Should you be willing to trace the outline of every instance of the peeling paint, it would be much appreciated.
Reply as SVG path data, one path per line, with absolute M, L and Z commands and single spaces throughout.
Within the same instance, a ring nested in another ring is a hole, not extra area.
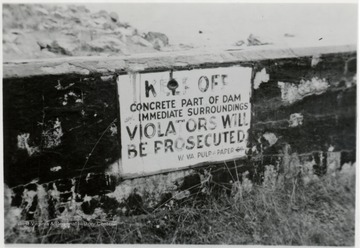
M 100 77 L 102 81 L 107 82 L 105 81 L 109 81 L 113 79 L 113 76 L 111 75 L 109 76 L 102 76 Z
M 294 127 L 301 126 L 303 123 L 304 118 L 302 114 L 300 113 L 294 113 L 290 115 L 289 123 L 289 127 Z
M 52 172 L 56 172 L 62 169 L 62 167 L 61 166 L 58 166 L 50 168 L 51 173 Z
M 43 186 L 41 185 L 37 185 L 37 192 L 38 200 L 36 213 L 35 219 L 46 220 L 50 219 L 49 218 L 48 207 L 48 196 L 47 192 Z
M 73 86 L 75 83 L 71 83 L 67 86 L 63 87 L 65 86 L 62 86 L 60 80 L 58 80 L 58 84 L 54 87 L 58 90 L 65 90 Z
M 269 143 L 270 147 L 274 145 L 278 140 L 278 139 L 274 133 L 266 132 L 263 135 L 263 136 Z
M 115 136 L 118 132 L 118 129 L 115 123 L 113 123 L 110 128 L 111 136 Z
M 67 105 L 68 101 L 68 94 L 65 94 L 64 97 L 64 99 L 62 103 L 63 106 Z
M 256 73 L 254 81 L 254 89 L 258 89 L 260 85 L 260 84 L 264 82 L 264 83 L 268 82 L 270 78 L 268 73 L 267 75 L 267 73 L 265 68 L 264 67 L 261 71 Z
M 311 67 L 314 67 L 312 68 L 316 67 L 316 66 L 320 61 L 321 63 L 321 56 L 319 55 L 313 55 L 311 61 Z
M 52 183 L 52 185 L 53 189 L 49 190 L 49 195 L 54 199 L 57 201 L 60 201 L 60 193 L 57 188 L 55 183 Z
M 25 133 L 17 136 L 17 147 L 20 149 L 25 150 L 27 151 L 29 156 L 33 156 L 32 155 L 39 152 L 40 151 L 39 147 L 34 147 L 36 146 L 31 147 L 28 143 L 29 142 L 30 134 L 29 133 Z
M 85 195 L 83 199 L 84 202 L 90 202 L 92 199 L 92 197 Z
M 85 179 L 85 180 L 88 184 L 89 179 L 90 181 L 91 175 L 94 173 L 88 173 Z
M 69 96 L 78 97 L 73 91 L 70 91 L 68 94 Z
M 283 101 L 291 104 L 302 99 L 307 96 L 314 95 L 314 94 L 318 95 L 323 93 L 328 89 L 330 85 L 328 83 L 325 79 L 320 79 L 316 77 L 315 77 L 310 80 L 304 81 L 306 80 L 301 80 L 299 85 L 296 84 L 284 82 L 278 82 L 278 86 L 281 90 L 281 96 Z
M 25 205 L 24 209 L 27 211 L 29 211 L 29 210 L 32 205 L 35 195 L 37 195 L 37 192 L 32 190 L 29 190 L 25 189 L 23 193 L 22 198 L 23 202 Z
M 81 95 L 77 95 L 75 92 L 71 91 L 65 94 L 64 95 L 62 105 L 64 106 L 68 104 L 70 99 L 76 103 L 83 103 L 83 100 Z
M 46 130 L 44 130 L 42 134 L 43 142 L 43 146 L 46 148 L 51 148 L 59 146 L 61 143 L 61 138 L 63 135 L 61 124 L 62 123 L 58 120 L 60 119 L 58 118 L 54 121 L 56 122 L 51 122 L 50 127 Z

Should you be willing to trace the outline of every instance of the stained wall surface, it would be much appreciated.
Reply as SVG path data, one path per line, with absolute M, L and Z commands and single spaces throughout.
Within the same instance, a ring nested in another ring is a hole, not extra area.
M 267 48 L 233 51 L 214 51 L 194 53 L 175 53 L 117 58 L 78 58 L 62 60 L 9 62 L 4 64 L 3 95 L 4 146 L 4 179 L 9 207 L 23 209 L 18 218 L 32 219 L 40 215 L 50 219 L 67 212 L 78 212 L 90 216 L 98 207 L 108 214 L 136 214 L 155 207 L 165 200 L 189 193 L 210 177 L 213 182 L 227 186 L 231 180 L 233 173 L 249 172 L 250 178 L 257 182 L 261 182 L 264 166 L 273 165 L 281 173 L 290 173 L 294 161 L 312 161 L 315 172 L 320 176 L 330 170 L 341 169 L 342 164 L 355 162 L 356 138 L 356 46 L 351 46 L 281 49 Z M 141 177 L 134 176 L 130 178 L 122 174 L 120 120 L 116 76 L 136 72 L 174 71 L 224 67 L 234 65 L 252 67 L 251 124 L 245 157 L 225 163 L 210 163 L 197 167 Z

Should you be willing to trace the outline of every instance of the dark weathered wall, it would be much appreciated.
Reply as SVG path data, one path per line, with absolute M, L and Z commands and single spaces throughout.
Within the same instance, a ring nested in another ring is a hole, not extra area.
M 303 154 L 306 159 L 310 160 L 314 158 L 316 163 L 315 167 L 318 173 L 326 172 L 326 161 L 328 153 L 335 154 L 341 158 L 339 166 L 346 162 L 355 161 L 356 133 L 356 53 L 347 53 L 345 54 L 332 54 L 281 60 L 262 61 L 255 64 L 255 71 L 259 72 L 265 68 L 269 76 L 268 82 L 263 82 L 253 92 L 253 114 L 251 134 L 251 145 L 256 146 L 255 154 L 260 153 L 262 164 L 273 164 L 274 154 L 283 154 L 285 148 L 287 153 L 294 153 Z M 269 148 L 270 139 L 276 140 L 275 144 Z M 263 77 L 260 72 L 257 77 Z
M 81 77 L 73 75 L 48 76 L 14 79 L 5 79 L 3 84 L 4 120 L 5 182 L 11 187 L 29 182 L 37 178 L 39 184 L 61 178 L 69 178 L 82 175 L 86 176 L 90 172 L 96 173 L 104 172 L 104 166 L 112 163 L 120 157 L 120 143 L 118 129 L 119 124 L 118 117 L 118 106 L 116 85 L 114 77 Z
M 211 56 L 207 54 L 202 58 L 196 58 L 192 66 L 190 59 L 179 56 L 181 63 L 172 57 L 156 58 L 152 64 L 150 58 L 144 58 L 144 63 L 138 58 L 126 61 L 127 65 L 119 64 L 119 70 L 115 70 L 116 64 L 111 64 L 109 71 L 101 65 L 102 74 L 90 61 L 87 69 L 67 63 L 65 67 L 51 65 L 52 71 L 36 71 L 31 75 L 31 68 L 45 68 L 29 62 L 23 65 L 24 71 L 16 72 L 23 67 L 18 63 L 6 65 L 3 87 L 4 125 L 4 161 L 5 183 L 13 190 L 6 190 L 10 196 L 12 206 L 24 209 L 23 215 L 31 219 L 40 211 L 46 212 L 48 219 L 60 214 L 70 206 L 77 206 L 85 214 L 92 214 L 96 208 L 102 208 L 107 213 L 141 213 L 143 209 L 153 208 L 163 201 L 189 189 L 193 190 L 207 178 L 210 170 L 215 185 L 222 184 L 228 187 L 235 166 L 238 172 L 250 171 L 250 177 L 261 182 L 264 165 L 273 165 L 286 174 L 294 157 L 303 161 L 313 161 L 315 172 L 320 175 L 326 172 L 328 166 L 339 168 L 346 162 L 354 162 L 356 145 L 356 52 L 351 48 L 342 49 L 334 47 L 323 50 L 315 49 L 284 52 L 264 52 L 265 58 L 258 53 L 236 52 Z M 253 67 L 252 117 L 247 157 L 231 163 L 212 165 L 206 167 L 122 181 L 120 157 L 119 109 L 116 85 L 116 73 L 138 70 L 159 70 L 215 67 L 244 63 Z M 40 201 L 46 201 L 46 211 L 38 208 Z

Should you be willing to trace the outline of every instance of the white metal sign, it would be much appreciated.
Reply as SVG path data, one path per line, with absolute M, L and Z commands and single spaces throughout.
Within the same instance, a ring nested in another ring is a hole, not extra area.
M 181 168 L 206 162 L 222 161 L 241 157 L 245 155 L 245 149 L 248 137 L 248 130 L 250 126 L 251 108 L 250 102 L 251 86 L 251 68 L 239 67 L 232 67 L 209 69 L 201 69 L 188 71 L 162 72 L 140 74 L 138 73 L 119 76 L 117 81 L 120 101 L 121 135 L 122 151 L 122 174 L 144 174 Z

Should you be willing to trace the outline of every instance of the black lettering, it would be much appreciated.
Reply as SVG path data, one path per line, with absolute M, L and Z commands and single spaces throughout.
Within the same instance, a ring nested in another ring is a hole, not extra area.
M 147 142 L 141 142 L 139 146 L 140 156 L 141 157 L 143 157 L 147 155 L 144 151 L 145 151 L 145 147 L 147 144 Z
M 172 153 L 173 151 L 173 140 L 170 139 L 166 139 L 164 142 L 164 148 L 165 154 L 169 149 Z
M 134 139 L 138 126 L 135 126 L 133 131 L 132 133 L 127 125 L 126 128 L 130 138 L 130 140 Z
M 149 92 L 150 90 L 155 98 L 156 96 L 157 95 L 153 85 L 149 85 L 149 83 L 146 79 L 145 84 L 145 96 L 148 97 L 149 97 Z
M 136 157 L 137 155 L 136 146 L 132 144 L 128 145 L 128 158 L 131 159 Z
M 145 137 L 149 138 L 149 139 L 155 136 L 156 130 L 155 125 L 153 123 L 149 123 L 145 125 L 144 132 Z M 149 134 L 149 127 L 153 128 L 152 129 L 152 133 Z
M 206 92 L 208 90 L 209 86 L 209 79 L 205 76 L 201 76 L 199 79 L 198 84 L 199 90 L 202 92 Z M 205 82 L 205 86 L 204 84 Z
M 156 155 L 157 153 L 160 149 L 160 147 L 158 146 L 162 145 L 162 141 L 155 141 L 154 144 L 154 151 Z
M 195 131 L 197 126 L 195 120 L 191 119 L 189 119 L 186 124 L 186 128 L 188 132 L 192 132 Z M 191 130 L 190 126 L 190 122 L 194 123 L 193 124 L 193 128 Z
M 186 149 L 190 150 L 194 148 L 195 147 L 195 143 L 194 140 L 193 142 L 194 138 L 195 137 L 191 136 L 187 139 L 187 143 L 191 146 L 188 146 L 187 144 Z

